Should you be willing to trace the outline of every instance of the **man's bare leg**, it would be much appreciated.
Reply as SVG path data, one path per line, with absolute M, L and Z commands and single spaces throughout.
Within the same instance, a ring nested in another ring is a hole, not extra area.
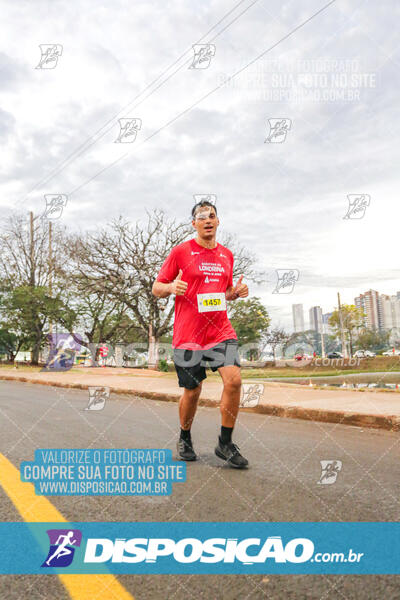
M 193 448 L 191 437 L 191 428 L 196 411 L 199 397 L 201 392 L 202 384 L 200 383 L 195 389 L 185 389 L 179 403 L 179 415 L 181 427 L 180 437 L 177 443 L 177 447 L 178 455 L 181 460 L 193 461 L 197 458 Z
M 244 468 L 248 466 L 248 461 L 241 455 L 237 446 L 231 440 L 233 430 L 239 410 L 241 390 L 241 380 L 240 367 L 236 366 L 225 366 L 218 369 L 223 381 L 223 390 L 221 398 L 220 410 L 221 414 L 221 434 L 219 437 L 219 443 L 215 450 L 216 454 L 231 465 L 237 468 Z
M 179 414 L 181 429 L 186 430 L 190 430 L 197 408 L 198 400 L 201 392 L 202 386 L 201 382 L 196 388 L 192 389 L 188 389 L 184 388 L 184 391 L 179 403 Z
M 221 414 L 221 425 L 228 428 L 233 428 L 238 414 L 239 408 L 241 389 L 241 377 L 240 368 L 236 366 L 226 366 L 218 369 L 223 381 L 223 390 L 221 398 L 220 410 Z

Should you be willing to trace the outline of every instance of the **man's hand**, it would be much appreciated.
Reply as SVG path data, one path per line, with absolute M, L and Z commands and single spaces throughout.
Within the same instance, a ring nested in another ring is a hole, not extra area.
M 233 298 L 244 298 L 248 296 L 248 287 L 246 284 L 242 283 L 243 277 L 243 275 L 241 275 L 236 285 L 233 289 Z
M 178 275 L 174 281 L 170 284 L 170 290 L 171 294 L 180 295 L 184 295 L 187 289 L 188 285 L 188 283 L 184 281 L 181 280 L 183 272 L 180 268 Z

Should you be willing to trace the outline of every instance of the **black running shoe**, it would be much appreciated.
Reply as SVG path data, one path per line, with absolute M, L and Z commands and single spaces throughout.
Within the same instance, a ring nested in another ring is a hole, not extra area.
M 218 441 L 218 445 L 215 449 L 215 454 L 220 458 L 224 460 L 231 466 L 237 468 L 247 468 L 249 464 L 247 459 L 240 454 L 238 446 L 234 443 L 230 442 L 227 444 L 223 444 L 219 435 Z
M 192 441 L 192 439 L 186 440 L 179 438 L 177 442 L 177 447 L 178 459 L 186 461 L 194 461 L 198 459 L 194 451 Z

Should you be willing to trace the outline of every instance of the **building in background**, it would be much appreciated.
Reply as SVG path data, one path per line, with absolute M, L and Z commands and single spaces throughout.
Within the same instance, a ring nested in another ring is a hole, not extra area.
M 354 299 L 355 306 L 361 310 L 365 315 L 362 320 L 363 326 L 369 329 L 382 330 L 390 330 L 392 333 L 392 338 L 400 339 L 400 290 L 393 295 L 381 294 L 375 290 L 371 289 L 361 294 Z M 323 313 L 321 306 L 314 306 L 309 309 L 309 329 L 316 332 L 331 335 L 335 333 L 335 329 L 329 325 L 329 321 L 334 312 Z M 292 304 L 293 325 L 294 331 L 297 333 L 305 331 L 305 324 L 303 304 Z
M 400 301 L 399 292 L 395 295 L 391 295 L 381 294 L 379 300 L 380 304 L 381 324 L 381 329 L 390 332 L 390 344 L 394 346 L 394 345 L 398 344 L 398 340 L 400 335 Z
M 400 291 L 394 295 L 380 294 L 374 290 L 370 290 L 355 298 L 355 305 L 363 311 L 366 315 L 363 320 L 364 326 L 371 329 L 388 330 L 396 330 L 400 329 Z
M 370 329 L 382 329 L 382 305 L 379 298 L 379 293 L 374 290 L 370 290 L 362 294 L 361 294 L 355 298 L 355 303 L 356 307 L 362 310 L 365 315 L 363 319 L 364 326 Z
M 320 333 L 322 332 L 322 322 L 323 324 L 322 315 L 322 310 L 320 306 L 314 306 L 309 309 L 309 329 L 317 332 Z
M 400 292 L 397 292 L 397 295 L 391 295 L 392 316 L 393 328 L 398 329 L 400 329 Z
M 393 307 L 391 296 L 385 294 L 381 294 L 379 298 L 379 305 L 381 318 L 380 321 L 381 329 L 393 329 L 395 326 L 394 322 Z
M 334 312 L 327 312 L 329 313 L 324 313 L 322 316 L 322 321 L 323 325 L 324 333 L 331 334 L 333 333 L 333 329 L 329 323 L 329 319 L 330 319 L 333 313 Z
M 302 332 L 305 330 L 304 323 L 304 315 L 303 304 L 293 304 L 292 306 L 293 320 L 294 332 Z

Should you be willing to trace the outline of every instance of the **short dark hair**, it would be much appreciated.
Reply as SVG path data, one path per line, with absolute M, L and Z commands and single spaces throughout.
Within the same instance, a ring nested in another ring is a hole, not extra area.
M 191 212 L 192 218 L 194 218 L 197 210 L 199 208 L 206 207 L 206 206 L 210 207 L 214 209 L 216 214 L 217 214 L 217 209 L 215 204 L 208 200 L 202 200 L 200 201 L 194 205 Z

